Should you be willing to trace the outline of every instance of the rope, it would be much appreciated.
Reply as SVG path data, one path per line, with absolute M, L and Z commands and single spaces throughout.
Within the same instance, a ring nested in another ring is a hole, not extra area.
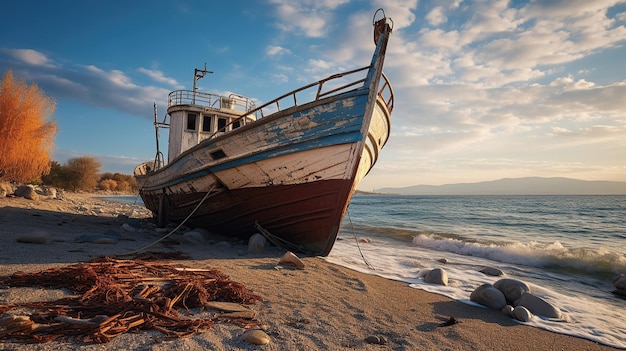
M 140 194 L 138 193 L 135 198 L 134 203 L 133 201 L 133 205 L 137 205 L 137 203 L 140 197 Z
M 139 249 L 123 254 L 117 256 L 129 256 L 134 255 L 141 252 L 146 249 L 164 240 L 170 236 L 174 233 L 187 222 L 190 217 L 193 216 L 198 209 L 209 196 L 214 187 L 211 187 L 209 190 L 198 204 L 188 216 L 176 227 L 168 233 L 163 236 L 157 240 Z
M 269 242 L 278 247 L 284 247 L 298 252 L 305 253 L 300 247 L 286 240 L 274 235 L 270 232 L 264 228 L 257 222 L 255 220 L 255 227 Z
M 349 209 L 347 209 L 346 212 L 347 216 L 348 214 L 348 219 L 350 223 L 350 226 L 352 230 L 355 241 L 356 244 L 360 254 L 364 262 L 370 269 L 374 270 L 374 268 L 367 260 L 364 256 L 364 255 L 360 247 L 356 233 L 356 231 L 354 229 L 352 221 L 349 213 Z

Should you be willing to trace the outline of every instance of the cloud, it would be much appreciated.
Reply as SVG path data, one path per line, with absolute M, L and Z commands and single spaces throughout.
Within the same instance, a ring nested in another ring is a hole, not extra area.
M 322 0 L 318 1 L 314 0 L 302 1 L 278 0 L 269 1 L 276 6 L 276 15 L 279 19 L 278 27 L 283 31 L 288 32 L 295 31 L 303 33 L 306 37 L 317 38 L 323 37 L 327 34 L 328 28 L 328 24 L 334 20 L 334 15 L 332 11 L 338 7 L 348 2 L 348 0 Z
M 120 70 L 105 70 L 97 66 L 76 64 L 57 65 L 47 64 L 52 61 L 36 50 L 14 49 L 0 49 L 0 70 L 12 68 L 16 76 L 35 82 L 45 91 L 47 95 L 55 97 L 58 101 L 65 99 L 77 101 L 92 106 L 109 109 L 115 109 L 129 114 L 150 116 L 146 111 L 150 111 L 154 101 L 160 101 L 169 93 L 170 89 L 149 85 L 143 85 L 136 83 L 134 79 L 126 73 Z
M 137 70 L 146 75 L 152 79 L 157 82 L 166 84 L 177 89 L 182 89 L 184 86 L 176 81 L 174 78 L 166 77 L 164 73 L 161 71 L 147 69 L 142 67 Z
M 52 66 L 52 62 L 42 53 L 35 50 L 29 49 L 7 49 L 5 48 L 1 51 L 8 55 L 26 64 L 34 66 Z
M 271 45 L 266 48 L 266 54 L 271 57 L 277 56 L 281 56 L 289 54 L 291 54 L 290 50 L 283 47 L 272 45 Z
M 447 17 L 444 12 L 444 8 L 440 6 L 438 6 L 434 8 L 425 16 L 425 18 L 429 24 L 433 26 L 437 26 L 446 22 L 447 22 Z

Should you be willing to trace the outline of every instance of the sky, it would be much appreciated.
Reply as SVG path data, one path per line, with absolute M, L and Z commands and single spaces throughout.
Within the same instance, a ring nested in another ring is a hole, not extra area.
M 465 183 L 534 176 L 600 180 L 626 181 L 626 0 L 542 0 L 532 1 L 303 0 L 229 1 L 179 0 L 175 1 L 63 0 L 54 1 L 24 0 L 3 3 L 0 15 L 0 74 L 10 69 L 16 77 L 35 84 L 56 101 L 55 119 L 59 128 L 52 159 L 64 164 L 69 158 L 88 156 L 101 160 L 103 172 L 131 174 L 138 163 L 154 159 L 156 148 L 152 103 L 156 102 L 159 120 L 163 119 L 169 91 L 192 88 L 194 68 L 206 67 L 213 73 L 198 81 L 198 90 L 213 93 L 235 93 L 255 99 L 258 105 L 299 87 L 339 72 L 368 65 L 373 51 L 372 18 L 379 7 L 394 21 L 384 69 L 396 93 L 391 136 L 374 168 L 357 188 L 368 191 L 381 187 Z M 166 138 L 159 143 L 165 151 Z

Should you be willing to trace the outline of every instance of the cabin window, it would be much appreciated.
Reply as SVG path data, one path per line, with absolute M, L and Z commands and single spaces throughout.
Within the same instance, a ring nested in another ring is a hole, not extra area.
M 191 130 L 196 130 L 196 122 L 197 116 L 198 115 L 189 113 L 187 116 L 187 124 L 186 129 Z
M 232 129 L 235 129 L 240 127 L 241 126 L 241 122 L 238 120 L 232 123 Z
M 210 116 L 204 115 L 203 118 L 202 127 L 202 131 L 205 132 L 210 132 L 212 128 L 211 129 L 212 121 L 212 116 Z
M 223 132 L 227 131 L 225 129 L 227 120 L 224 118 L 218 118 L 218 130 L 219 132 Z

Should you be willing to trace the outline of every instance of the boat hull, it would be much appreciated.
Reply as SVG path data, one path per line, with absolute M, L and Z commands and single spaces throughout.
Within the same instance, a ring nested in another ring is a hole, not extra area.
M 191 150 L 176 162 L 151 175 L 136 177 L 145 206 L 156 214 L 165 215 L 167 220 L 177 222 L 184 220 L 195 210 L 194 214 L 187 220 L 188 225 L 205 228 L 219 234 L 246 238 L 258 231 L 256 224 L 279 238 L 284 245 L 311 255 L 327 255 L 331 250 L 350 199 L 358 183 L 374 164 L 389 135 L 390 114 L 380 102 L 375 109 L 373 122 L 365 117 L 365 103 L 360 110 L 354 111 L 354 101 L 361 99 L 357 96 L 345 97 L 344 103 L 333 105 L 350 106 L 331 114 L 338 120 L 320 128 L 319 118 L 329 120 L 328 116 L 320 117 L 313 113 L 300 113 L 266 122 L 267 126 L 254 125 L 248 130 L 242 130 L 240 139 L 250 142 L 255 134 L 259 140 L 267 139 L 267 130 L 276 130 L 283 121 L 290 121 L 288 128 L 300 138 L 280 138 L 273 147 L 258 148 L 255 152 L 243 152 L 237 157 L 229 157 L 214 161 L 210 156 L 217 148 L 229 154 L 240 147 L 225 145 L 232 142 L 233 136 L 204 143 Z M 304 131 L 310 131 L 313 124 L 319 128 L 319 133 L 309 133 L 307 140 L 302 139 Z M 295 133 L 292 123 L 300 124 L 303 130 Z M 304 118 L 309 122 L 297 122 L 299 118 Z M 203 165 L 201 160 L 210 160 Z
M 390 134 L 390 115 L 393 108 L 393 91 L 382 71 L 387 42 L 391 29 L 387 18 L 374 22 L 376 48 L 370 66 L 335 75 L 282 96 L 256 109 L 242 112 L 242 116 L 249 116 L 268 107 L 274 107 L 276 112 L 241 126 L 220 129 L 213 135 L 172 156 L 168 165 L 155 169 L 157 162 L 140 164 L 134 171 L 142 199 L 161 225 L 167 221 L 182 222 L 224 235 L 246 238 L 259 231 L 274 243 L 312 255 L 327 255 L 332 248 L 351 197 L 360 181 L 375 164 Z M 226 113 L 211 106 L 199 106 L 193 98 L 189 103 L 178 102 L 168 107 L 168 113 L 177 123 L 175 133 L 194 129 L 197 112 L 227 119 Z M 315 89 L 314 99 L 299 105 L 297 96 L 310 88 Z M 366 71 L 365 78 L 345 81 L 348 76 Z M 283 101 L 292 102 L 291 107 L 280 109 Z

